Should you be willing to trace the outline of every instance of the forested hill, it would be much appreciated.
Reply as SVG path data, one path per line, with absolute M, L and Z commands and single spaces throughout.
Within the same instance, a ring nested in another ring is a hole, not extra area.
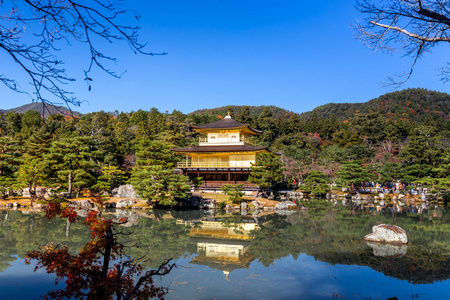
M 241 111 L 244 106 L 231 105 L 229 106 L 224 106 L 216 108 L 209 109 L 205 109 L 197 110 L 188 114 L 189 115 L 208 116 L 212 116 L 216 118 L 219 117 L 225 117 L 227 114 L 228 108 L 231 107 L 234 114 L 236 115 L 240 114 Z M 276 106 L 268 106 L 274 118 L 281 116 L 289 116 L 293 114 L 293 112 Z M 266 106 L 248 106 L 250 111 L 250 115 L 252 118 L 260 115 Z
M 13 111 L 17 113 L 24 113 L 30 110 L 38 111 L 41 115 L 44 113 L 44 117 L 46 117 L 50 115 L 59 114 L 66 116 L 70 116 L 73 115 L 77 116 L 81 116 L 82 115 L 78 112 L 69 110 L 68 108 L 60 106 L 56 106 L 46 105 L 44 109 L 42 102 L 41 104 L 40 102 L 38 103 L 32 103 L 28 104 L 18 107 L 10 109 L 4 110 L 0 108 L 0 114 L 2 113 L 6 113 L 10 111 Z
M 311 111 L 299 114 L 301 120 L 305 120 L 310 119 L 314 113 L 321 118 L 330 118 L 334 113 L 340 121 L 348 120 L 357 114 L 366 114 L 372 112 L 378 112 L 383 113 L 388 119 L 400 119 L 414 121 L 422 124 L 427 114 L 431 113 L 435 118 L 450 119 L 450 94 L 438 92 L 419 88 L 415 88 L 389 93 L 364 103 L 331 103 L 320 106 Z M 227 115 L 228 106 L 224 106 L 216 108 L 199 110 L 189 113 L 190 116 L 196 116 L 202 118 L 202 123 L 206 123 L 211 122 Z M 274 118 L 283 117 L 289 118 L 294 112 L 275 106 L 268 106 Z M 266 106 L 248 106 L 252 118 L 261 114 Z M 234 115 L 239 115 L 244 106 L 231 105 Z
M 346 120 L 359 113 L 364 114 L 372 112 L 380 112 L 385 114 L 387 118 L 396 119 L 401 118 L 422 123 L 428 113 L 444 119 L 450 118 L 450 94 L 438 92 L 419 88 L 415 88 L 389 93 L 364 103 L 331 103 L 320 106 L 309 112 L 300 114 L 301 119 L 309 119 L 314 112 L 318 117 L 329 118 L 334 114 L 342 121 Z

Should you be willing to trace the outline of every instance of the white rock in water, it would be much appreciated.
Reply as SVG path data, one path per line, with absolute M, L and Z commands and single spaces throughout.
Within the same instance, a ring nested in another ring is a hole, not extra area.
M 374 256 L 387 257 L 392 257 L 397 258 L 406 255 L 407 251 L 407 245 L 402 244 L 400 245 L 387 244 L 370 242 L 366 242 L 366 244 L 372 248 L 373 248 L 373 252 Z
M 406 231 L 400 227 L 395 225 L 380 224 L 372 227 L 373 233 L 369 234 L 364 237 L 364 240 L 368 241 L 377 242 L 390 243 L 394 243 L 407 244 L 407 238 Z
M 116 203 L 116 207 L 117 209 L 126 208 L 136 203 L 137 201 L 133 199 L 124 199 L 122 200 L 121 200 Z
M 275 210 L 293 210 L 297 209 L 297 205 L 294 202 L 290 201 L 279 202 L 275 207 Z

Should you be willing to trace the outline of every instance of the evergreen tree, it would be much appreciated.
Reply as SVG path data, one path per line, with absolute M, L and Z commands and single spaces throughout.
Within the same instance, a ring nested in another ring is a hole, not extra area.
M 137 146 L 136 159 L 136 165 L 132 170 L 130 182 L 135 188 L 140 197 L 146 199 L 149 203 L 152 202 L 158 205 L 169 206 L 177 204 L 176 198 L 185 198 L 190 188 L 187 177 L 182 175 L 174 174 L 176 159 L 169 146 L 157 141 L 151 141 L 147 139 L 142 139 Z
M 118 187 L 121 185 L 125 184 L 127 179 L 124 171 L 120 170 L 117 166 L 107 166 L 103 168 L 101 175 L 98 178 L 97 183 L 92 187 L 98 190 L 107 192 L 111 194 L 113 189 Z
M 380 180 L 383 182 L 393 182 L 402 179 L 401 164 L 396 162 L 390 162 L 386 161 L 382 163 L 380 171 Z
M 22 115 L 17 113 L 13 111 L 9 111 L 11 112 L 6 113 L 6 119 L 7 125 L 6 130 L 8 135 L 13 136 L 19 133 L 22 127 Z
M 243 106 L 241 110 L 236 119 L 239 122 L 246 124 L 251 124 L 253 120 L 252 120 L 250 112 L 250 108 L 247 106 Z
M 20 162 L 21 149 L 18 141 L 10 137 L 6 136 L 7 137 L 0 137 L 0 176 L 11 176 L 16 171 L 18 166 Z
M 31 196 L 31 200 L 34 201 L 36 198 L 36 187 L 44 183 L 45 177 L 45 173 L 44 171 L 45 167 L 42 162 L 34 158 L 29 157 L 24 160 L 16 174 L 16 182 L 15 186 L 19 188 L 28 188 Z
M 44 159 L 46 164 L 55 171 L 55 175 L 54 182 L 61 187 L 67 187 L 68 195 L 70 198 L 74 189 L 87 188 L 94 182 L 94 174 L 98 168 L 98 166 L 95 162 L 95 157 L 97 153 L 94 147 L 92 139 L 89 137 L 74 137 L 72 138 L 63 138 L 52 142 Z
M 272 153 L 259 153 L 256 158 L 255 164 L 251 168 L 251 173 L 249 177 L 249 182 L 258 185 L 262 189 L 273 189 L 278 190 L 281 186 L 284 178 L 283 174 L 284 168 L 279 156 Z
M 225 184 L 227 185 L 223 185 L 220 189 L 227 195 L 228 195 L 230 200 L 235 204 L 240 204 L 243 202 L 243 198 L 242 198 L 244 194 L 242 191 L 243 189 L 243 184 L 235 184 L 237 185 L 229 184 Z
M 0 176 L 0 197 L 2 200 L 6 200 L 8 192 L 11 188 L 13 185 L 13 179 L 9 177 L 1 175 Z
M 25 141 L 24 150 L 24 156 L 26 156 L 37 160 L 38 161 L 42 161 L 44 157 L 51 142 L 51 136 L 42 128 L 33 134 Z
M 329 185 L 329 181 L 328 177 L 322 172 L 313 170 L 308 173 L 308 174 L 300 188 L 301 191 L 305 193 L 310 194 L 317 196 L 322 196 L 326 194 L 330 189 Z
M 287 125 L 287 133 L 295 134 L 302 133 L 304 130 L 304 125 L 300 118 L 299 114 L 295 113 L 293 114 L 292 114 L 288 120 Z
M 337 179 L 337 183 L 342 187 L 346 187 L 351 186 L 352 188 L 361 186 L 361 183 L 364 182 L 370 181 L 374 178 L 373 174 L 370 174 L 362 165 L 360 161 L 348 161 L 344 162 L 340 169 L 337 173 L 338 178 Z
M 440 165 L 445 157 L 446 148 L 443 143 L 441 137 L 437 134 L 438 132 L 437 128 L 433 126 L 420 126 L 414 130 L 412 135 L 408 139 L 408 143 L 401 151 L 399 157 L 404 160 L 405 179 L 409 181 L 431 175 L 432 168 Z
M 276 131 L 275 124 L 272 113 L 270 107 L 266 106 L 262 112 L 258 119 L 258 128 L 262 130 L 263 132 L 260 138 L 265 144 L 269 144 L 270 145 L 275 138 Z
M 348 128 L 346 129 L 342 129 L 332 134 L 332 140 L 333 142 L 341 147 L 346 148 L 350 147 L 354 145 L 362 143 L 362 139 L 356 130 L 356 129 L 352 128 Z

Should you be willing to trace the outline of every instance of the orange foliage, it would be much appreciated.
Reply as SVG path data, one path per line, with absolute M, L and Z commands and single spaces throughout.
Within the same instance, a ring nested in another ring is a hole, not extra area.
M 57 244 L 49 243 L 40 250 L 28 251 L 25 262 L 29 265 L 31 260 L 37 260 L 35 271 L 41 268 L 45 268 L 47 272 L 56 274 L 56 282 L 64 280 L 66 285 L 64 289 L 52 291 L 43 298 L 53 298 L 60 299 L 64 298 L 103 299 L 146 299 L 156 297 L 162 299 L 169 289 L 162 287 L 156 287 L 153 283 L 153 275 L 167 275 L 174 266 L 169 260 L 164 263 L 154 270 L 150 270 L 144 273 L 142 266 L 124 254 L 123 246 L 117 240 L 116 225 L 127 221 L 122 219 L 118 221 L 105 218 L 99 210 L 91 210 L 82 224 L 89 226 L 91 234 L 91 240 L 76 255 L 72 255 L 67 247 L 62 247 Z M 69 223 L 75 222 L 78 218 L 76 211 L 71 205 L 63 209 L 60 203 L 68 201 L 60 198 L 49 200 L 46 212 L 47 219 L 59 216 L 67 219 Z M 92 196 L 91 201 L 101 208 L 104 202 L 101 196 Z M 139 280 L 134 281 L 137 275 Z

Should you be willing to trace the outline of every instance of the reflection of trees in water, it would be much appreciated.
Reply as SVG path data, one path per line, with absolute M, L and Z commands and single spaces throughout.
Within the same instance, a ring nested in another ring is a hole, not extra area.
M 135 259 L 142 258 L 142 266 L 152 268 L 156 267 L 169 258 L 177 259 L 196 252 L 196 246 L 188 244 L 188 234 L 190 227 L 177 225 L 175 219 L 160 219 L 158 220 L 146 218 L 141 218 L 138 225 L 128 228 L 122 230 L 123 234 L 132 233 L 132 234 L 119 237 L 121 243 L 123 243 L 127 248 L 126 253 Z
M 310 204 L 308 212 L 297 212 L 285 218 L 272 214 L 259 231 L 252 232 L 251 251 L 266 267 L 276 260 L 291 255 L 295 258 L 302 253 L 309 255 L 321 261 L 333 264 L 352 264 L 368 266 L 387 275 L 417 283 L 433 282 L 450 278 L 450 224 L 448 215 L 440 213 L 441 219 L 435 218 L 436 212 L 430 212 L 421 216 L 407 212 L 393 216 L 389 211 L 373 215 L 368 211 L 357 211 L 354 215 L 345 207 L 332 207 L 325 202 Z M 408 233 L 409 242 L 406 255 L 399 258 L 386 258 L 373 255 L 373 249 L 366 245 L 363 240 L 364 236 L 372 231 L 372 226 L 381 223 L 395 224 L 404 228 Z
M 14 211 L 8 211 L 2 210 L 0 214 L 0 272 L 10 266 L 9 263 L 17 259 L 10 256 L 17 256 L 21 258 L 25 258 L 25 254 L 30 250 L 36 249 L 37 245 L 41 245 L 56 241 L 69 247 L 69 249 L 76 251 L 88 241 L 89 233 L 82 224 L 73 224 L 71 228 L 71 234 L 70 238 L 66 238 L 66 221 L 58 219 L 52 220 L 46 219 L 42 213 Z
M 442 208 L 434 208 L 421 214 L 413 213 L 406 210 L 393 216 L 390 211 L 375 213 L 369 210 L 352 210 L 345 207 L 332 205 L 327 201 L 304 203 L 309 209 L 286 216 L 267 214 L 259 217 L 236 214 L 222 216 L 214 218 L 220 226 L 226 228 L 245 227 L 246 222 L 254 222 L 257 227 L 254 231 L 245 230 L 245 235 L 250 235 L 250 243 L 244 254 L 252 259 L 244 260 L 247 264 L 257 258 L 265 267 L 273 264 L 277 260 L 291 255 L 296 258 L 303 253 L 330 264 L 342 264 L 368 266 L 389 276 L 417 283 L 427 283 L 450 278 L 450 215 Z M 198 253 L 198 243 L 188 236 L 191 228 L 201 228 L 207 225 L 209 217 L 197 212 L 178 212 L 156 211 L 147 217 L 142 216 L 136 226 L 120 229 L 131 235 L 122 235 L 121 240 L 127 248 L 127 253 L 135 259 L 142 258 L 144 267 L 155 267 L 168 258 L 176 259 Z M 67 245 L 70 249 L 77 250 L 87 242 L 89 234 L 87 228 L 80 223 L 73 224 L 68 228 L 65 220 L 54 219 L 49 221 L 41 213 L 31 213 L 25 214 L 19 211 L 0 211 L 0 271 L 6 270 L 15 259 L 15 255 L 24 258 L 26 252 L 48 242 L 52 241 Z M 373 249 L 364 243 L 363 237 L 372 231 L 372 226 L 383 223 L 399 225 L 407 231 L 409 242 L 406 253 L 402 258 L 392 258 L 374 256 Z M 221 242 L 202 236 L 202 243 L 214 243 L 220 245 L 234 244 L 225 239 Z M 204 260 L 206 265 L 209 258 L 205 255 Z M 236 234 L 236 239 L 243 234 Z

